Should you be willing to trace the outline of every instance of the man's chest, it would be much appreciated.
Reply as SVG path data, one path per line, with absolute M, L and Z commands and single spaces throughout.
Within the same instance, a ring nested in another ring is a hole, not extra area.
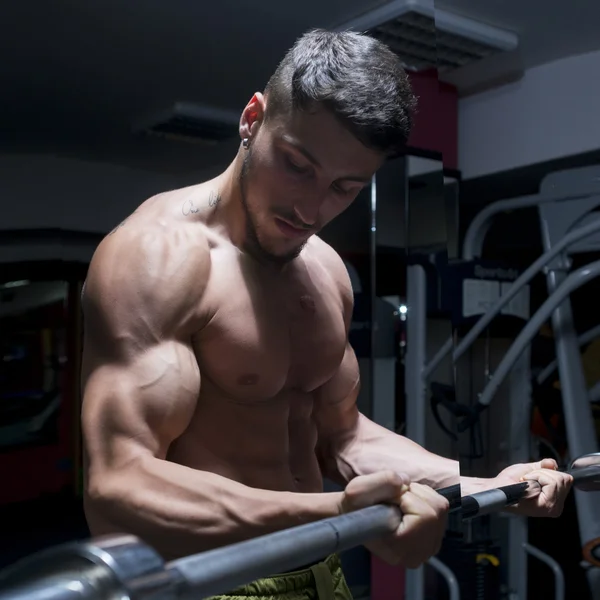
M 289 274 L 284 277 L 268 276 L 236 264 L 224 264 L 211 275 L 210 301 L 214 311 L 208 324 L 195 338 L 194 345 L 201 373 L 228 394 L 241 400 L 267 400 L 288 389 L 309 392 L 326 382 L 339 366 L 345 350 L 346 338 L 342 304 L 339 292 L 327 274 L 316 268 Z

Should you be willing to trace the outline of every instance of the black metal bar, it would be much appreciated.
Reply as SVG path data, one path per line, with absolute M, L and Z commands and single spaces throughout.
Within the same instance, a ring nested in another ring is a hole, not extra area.
M 302 565 L 318 562 L 331 554 L 349 549 L 396 530 L 401 521 L 401 512 L 390 506 L 379 505 L 282 531 L 214 550 L 176 560 L 167 565 L 167 569 L 176 571 L 178 577 L 186 582 L 182 597 L 198 598 L 226 592 L 260 578 L 295 569 Z
M 449 502 L 449 512 L 455 512 L 461 509 L 461 488 L 460 483 L 449 487 L 439 489 L 438 493 L 444 496 Z
M 462 498 L 462 506 L 461 515 L 464 520 L 470 519 L 499 511 L 516 503 L 525 496 L 532 486 L 530 482 L 522 482 L 493 489 L 466 496 Z
M 107 590 L 114 590 L 121 598 L 130 597 L 139 600 L 153 600 L 164 595 L 170 599 L 199 598 L 228 592 L 237 587 L 274 574 L 290 571 L 322 560 L 329 555 L 344 551 L 395 531 L 401 523 L 401 511 L 395 506 L 377 505 L 343 515 L 296 527 L 217 549 L 179 559 L 167 564 L 153 564 L 149 572 L 138 572 L 137 560 L 123 562 L 123 552 L 117 552 L 122 546 L 130 559 L 147 557 L 150 548 L 135 538 L 122 542 L 106 540 L 102 542 L 91 540 L 83 544 L 69 544 L 68 552 L 63 546 L 32 557 L 13 575 L 22 585 L 10 585 L 10 578 L 4 577 L 6 588 L 0 592 L 0 600 L 101 600 L 105 596 L 97 585 L 102 579 Z M 464 520 L 499 511 L 539 491 L 540 486 L 535 480 L 518 483 L 460 497 L 460 484 L 437 490 L 450 501 L 450 511 L 461 510 Z M 67 564 L 52 575 L 42 575 L 43 567 L 53 560 L 55 569 L 70 558 L 96 555 L 103 557 L 92 569 L 72 569 Z M 579 489 L 598 489 L 600 469 L 597 465 L 570 470 Z M 22 577 L 26 571 L 32 576 Z M 36 568 L 40 576 L 33 575 Z

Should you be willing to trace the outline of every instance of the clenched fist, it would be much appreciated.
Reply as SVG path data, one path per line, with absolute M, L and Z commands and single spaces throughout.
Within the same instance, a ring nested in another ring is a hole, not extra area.
M 528 517 L 548 517 L 555 518 L 560 516 L 564 508 L 564 504 L 573 484 L 573 478 L 570 474 L 558 471 L 558 464 L 552 459 L 544 459 L 538 462 L 512 465 L 503 470 L 498 476 L 491 480 L 491 487 L 498 487 L 528 480 L 533 480 L 538 482 L 541 488 L 540 493 L 531 498 L 523 499 L 507 510 Z
M 407 568 L 417 568 L 439 552 L 446 529 L 449 504 L 447 500 L 428 486 L 409 482 L 408 476 L 390 471 L 356 477 L 347 485 L 341 504 L 341 511 L 347 513 L 376 504 L 389 504 L 397 506 L 402 514 L 402 520 L 394 533 L 365 544 L 371 552 L 389 564 L 394 565 L 400 564 Z

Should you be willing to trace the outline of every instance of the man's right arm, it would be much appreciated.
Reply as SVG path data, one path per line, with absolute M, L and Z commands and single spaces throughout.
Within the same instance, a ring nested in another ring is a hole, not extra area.
M 98 249 L 88 271 L 83 305 L 85 322 L 82 422 L 86 460 L 86 509 L 118 530 L 136 535 L 153 546 L 166 557 L 173 558 L 236 542 L 338 514 L 342 494 L 301 494 L 254 489 L 210 472 L 195 470 L 166 460 L 168 448 L 186 429 L 194 413 L 200 392 L 201 376 L 191 344 L 191 337 L 199 322 L 196 314 L 210 271 L 210 256 L 205 241 L 185 239 L 185 233 L 177 232 L 178 239 L 165 240 L 163 232 L 142 234 L 124 227 L 105 240 Z

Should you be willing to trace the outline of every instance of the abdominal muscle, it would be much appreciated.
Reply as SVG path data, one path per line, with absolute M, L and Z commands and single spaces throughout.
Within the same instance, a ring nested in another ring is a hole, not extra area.
M 166 460 L 191 468 L 216 474 L 255 489 L 301 493 L 318 493 L 323 491 L 323 481 L 315 451 L 317 438 L 316 429 L 311 417 L 313 402 L 310 394 L 294 391 L 285 391 L 266 401 L 250 403 L 230 399 L 215 391 L 203 391 L 193 418 L 184 434 L 173 442 L 166 456 Z M 97 514 L 84 498 L 88 523 L 93 536 L 116 533 L 120 530 Z
M 167 459 L 191 468 L 210 472 L 258 489 L 304 493 L 317 493 L 323 490 L 322 477 L 315 452 L 317 433 L 312 418 L 313 400 L 311 395 L 300 391 L 287 390 L 268 400 L 251 402 L 228 398 L 221 392 L 204 385 L 194 417 L 185 433 L 173 443 L 167 455 Z

